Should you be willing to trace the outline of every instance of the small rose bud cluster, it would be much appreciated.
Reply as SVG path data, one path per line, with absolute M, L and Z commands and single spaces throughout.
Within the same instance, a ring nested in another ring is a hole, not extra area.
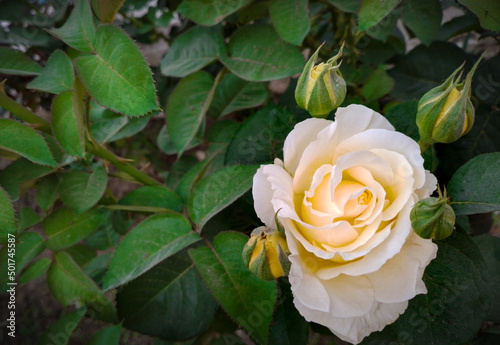
M 461 76 L 463 72 L 463 64 L 450 75 L 443 84 L 427 92 L 419 101 L 416 121 L 419 130 L 420 138 L 419 144 L 421 145 L 423 151 L 429 146 L 435 143 L 452 143 L 469 132 L 473 125 L 475 117 L 475 111 L 470 99 L 472 78 L 481 57 L 467 75 L 464 82 L 460 83 Z
M 242 255 L 245 263 L 253 273 L 263 280 L 272 280 L 288 275 L 290 268 L 290 263 L 288 259 L 289 251 L 284 234 L 280 231 L 269 228 L 264 225 L 253 230 L 250 238 L 243 250 Z
M 438 189 L 439 198 L 431 197 L 423 199 L 416 203 L 412 210 L 411 209 L 410 217 L 413 230 L 422 238 L 440 240 L 447 238 L 452 234 L 455 222 L 455 214 L 452 208 L 448 203 L 449 199 L 446 195 L 446 189 L 443 196 L 440 189 Z
M 341 74 L 339 68 L 341 64 L 336 62 L 342 55 L 342 46 L 337 54 L 326 62 L 315 65 L 321 45 L 307 62 L 301 75 L 298 80 L 295 92 L 295 98 L 298 105 L 309 112 L 314 117 L 327 117 L 331 111 L 339 107 L 345 99 L 346 93 L 346 83 Z

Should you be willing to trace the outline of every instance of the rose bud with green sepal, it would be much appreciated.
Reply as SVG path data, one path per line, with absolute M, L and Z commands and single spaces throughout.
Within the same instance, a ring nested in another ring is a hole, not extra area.
M 315 66 L 314 64 L 318 56 L 321 45 L 311 57 L 305 66 L 303 71 L 298 80 L 295 92 L 295 98 L 298 105 L 309 112 L 314 117 L 327 117 L 330 112 L 340 106 L 344 100 L 346 95 L 346 83 L 341 74 L 339 68 L 341 64 L 336 61 L 341 57 L 342 53 L 343 45 L 341 47 L 337 55 L 328 60 Z
M 412 209 L 410 215 L 411 222 L 413 230 L 422 238 L 440 240 L 447 238 L 452 234 L 455 222 L 455 214 L 452 208 L 448 203 L 449 199 L 446 195 L 446 189 L 443 196 L 440 189 L 438 189 L 439 198 L 431 197 L 423 199 L 416 203 Z
M 419 143 L 423 151 L 429 146 L 436 142 L 441 143 L 452 143 L 470 131 L 474 122 L 475 112 L 473 105 L 470 99 L 472 78 L 476 68 L 482 58 L 481 56 L 468 74 L 464 82 L 460 83 L 462 73 L 463 65 L 456 69 L 446 80 L 443 84 L 427 92 L 419 101 L 416 120 L 419 131 L 420 137 Z M 455 78 L 459 72 L 461 73 Z
M 253 273 L 263 280 L 272 280 L 288 275 L 290 268 L 290 263 L 288 259 L 289 251 L 284 234 L 277 230 L 271 229 L 265 226 L 261 226 L 253 230 L 249 240 L 243 249 L 242 255 L 245 263 Z

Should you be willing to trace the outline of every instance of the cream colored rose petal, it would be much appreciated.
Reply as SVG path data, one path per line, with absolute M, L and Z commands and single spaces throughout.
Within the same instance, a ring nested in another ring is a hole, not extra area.
M 284 143 L 283 151 L 284 153 L 284 163 L 285 169 L 293 175 L 299 163 L 305 149 L 312 141 L 316 139 L 317 134 L 327 126 L 332 124 L 332 121 L 323 119 L 311 118 L 297 124 L 294 128 L 288 135 Z

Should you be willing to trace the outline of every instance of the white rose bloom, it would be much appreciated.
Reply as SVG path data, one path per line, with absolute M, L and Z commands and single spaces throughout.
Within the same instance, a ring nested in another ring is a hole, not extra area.
M 351 105 L 337 110 L 336 121 L 312 118 L 297 124 L 284 142 L 284 161 L 276 159 L 274 164 L 261 166 L 254 177 L 253 194 L 257 215 L 269 227 L 275 227 L 274 217 L 276 212 L 285 229 L 290 253 L 291 269 L 289 277 L 296 307 L 306 320 L 322 324 L 343 340 L 356 344 L 372 332 L 380 330 L 397 319 L 405 310 L 410 299 L 427 291 L 422 279 L 424 269 L 436 255 L 437 247 L 431 240 L 422 239 L 412 231 L 409 215 L 412 207 L 417 201 L 429 196 L 436 187 L 436 178 L 424 169 L 418 144 L 406 135 L 395 131 L 393 126 L 381 115 L 361 105 Z

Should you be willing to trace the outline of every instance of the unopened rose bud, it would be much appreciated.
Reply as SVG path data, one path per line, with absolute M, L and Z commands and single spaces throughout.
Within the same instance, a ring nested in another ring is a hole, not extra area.
M 419 142 L 423 150 L 433 143 L 450 143 L 455 141 L 470 131 L 474 122 L 475 114 L 474 108 L 470 99 L 472 78 L 481 56 L 466 77 L 464 82 L 460 83 L 462 73 L 463 65 L 456 69 L 446 80 L 443 84 L 427 92 L 419 101 L 416 121 L 419 129 L 420 138 Z M 461 73 L 455 78 L 459 72 Z
M 243 249 L 242 257 L 245 263 L 253 273 L 263 280 L 272 280 L 288 275 L 290 268 L 290 263 L 288 259 L 289 251 L 284 234 L 276 230 L 271 229 L 265 226 L 261 226 L 253 230 L 249 240 Z
M 298 80 L 295 92 L 295 98 L 298 105 L 309 112 L 313 117 L 327 117 L 330 112 L 340 106 L 344 100 L 346 95 L 346 84 L 339 70 L 340 64 L 336 61 L 341 57 L 343 45 L 340 49 L 339 53 L 330 59 L 325 63 L 321 63 L 315 66 L 314 64 L 318 56 L 321 45 L 307 62 L 301 75 Z
M 410 217 L 413 230 L 421 237 L 427 239 L 432 239 L 441 240 L 450 236 L 453 231 L 455 222 L 455 214 L 452 208 L 448 203 L 449 200 L 446 196 L 446 190 L 444 196 L 442 195 L 440 190 L 438 188 L 439 198 L 431 197 L 423 199 L 416 203 L 410 213 Z

